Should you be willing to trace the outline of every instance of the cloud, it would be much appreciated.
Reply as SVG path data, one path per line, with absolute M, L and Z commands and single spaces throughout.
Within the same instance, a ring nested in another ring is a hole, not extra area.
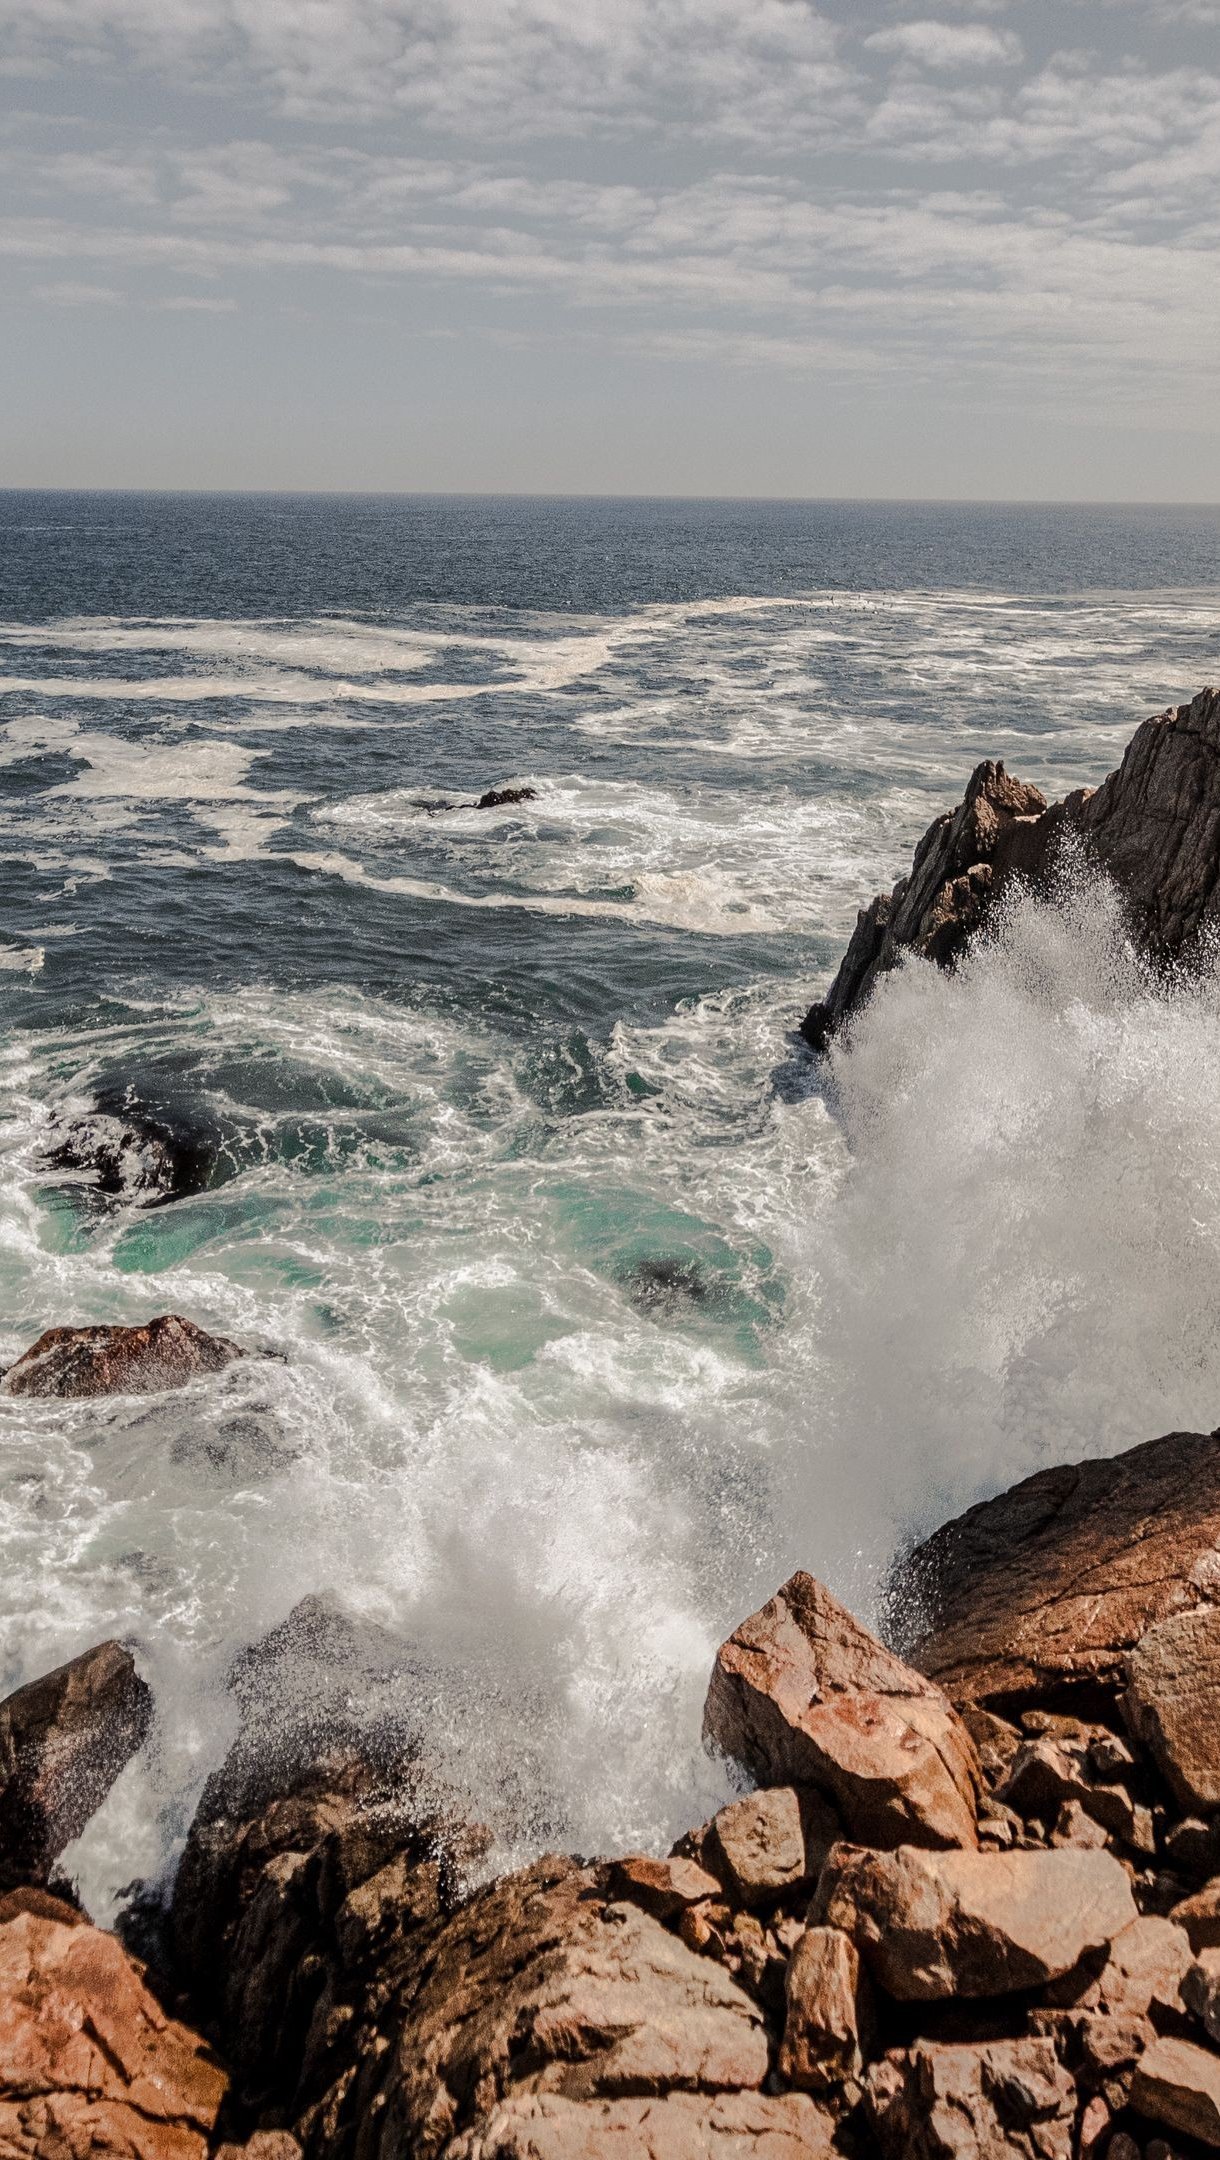
M 123 292 L 111 286 L 92 283 L 68 281 L 55 281 L 35 286 L 32 293 L 35 299 L 52 306 L 73 308 L 108 307 L 122 304 L 125 298 Z
M 922 20 L 889 27 L 866 36 L 863 42 L 871 50 L 890 53 L 926 69 L 947 72 L 1016 65 L 1024 58 L 1021 41 L 1013 32 L 984 25 Z

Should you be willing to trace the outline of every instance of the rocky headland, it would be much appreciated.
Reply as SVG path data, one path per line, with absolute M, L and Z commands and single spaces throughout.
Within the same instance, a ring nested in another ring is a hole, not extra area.
M 462 1794 L 437 1790 L 409 1717 L 352 1718 L 352 1674 L 379 1675 L 380 1645 L 330 1604 L 311 1598 L 233 1667 L 239 1738 L 204 1790 L 169 1900 L 138 1893 L 116 1934 L 81 1913 L 61 1858 L 154 1725 L 154 1704 L 126 1646 L 103 1643 L 0 1704 L 0 2154 L 7 2160 L 209 2160 L 830 2160 L 1184 2160 L 1220 2150 L 1220 1433 L 1169 1433 L 1115 1457 L 1045 1470 L 943 1527 L 894 1566 L 883 1642 L 810 1575 L 798 1572 L 722 1644 L 709 1678 L 704 1737 L 736 1769 L 737 1796 L 665 1855 L 549 1856 L 486 1881 L 487 1836 Z M 951 967 L 1015 876 L 1048 877 L 1066 830 L 1116 879 L 1140 945 L 1165 965 L 1187 965 L 1209 935 L 1220 868 L 1220 694 L 1211 691 L 1141 727 L 1117 775 L 1055 807 L 990 763 L 921 844 L 910 876 L 864 911 L 836 982 L 805 1027 L 822 1044 L 908 951 Z M 243 1350 L 170 1314 L 137 1329 L 52 1329 L 0 1379 L 7 1394 L 71 1395 L 205 1384 Z

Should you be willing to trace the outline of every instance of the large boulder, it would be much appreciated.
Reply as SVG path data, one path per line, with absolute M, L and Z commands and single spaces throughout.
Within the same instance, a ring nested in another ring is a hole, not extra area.
M 831 1854 L 819 1884 L 812 1913 L 820 1923 L 842 1929 L 858 1946 L 874 1978 L 893 1997 L 906 2001 L 995 1996 L 1037 1986 L 1070 1971 L 1086 1953 L 1105 1946 L 1138 1918 L 1128 1879 L 1120 1863 L 1104 1851 L 1070 1849 L 1004 1852 L 932 1852 L 911 1846 L 885 1853 L 843 1846 Z
M 128 1650 L 109 1640 L 17 1690 L 0 1705 L 0 1886 L 44 1881 L 64 1848 L 82 1832 L 124 1766 L 145 1740 L 152 1721 L 153 1700 Z
M 113 2160 L 205 2160 L 227 2080 L 198 2035 L 166 2016 L 118 1940 L 87 1924 L 75 1910 L 35 1889 L 0 1896 L 0 2150 L 7 2160 L 84 2160 L 88 2154 L 106 2154 Z
M 1220 1587 L 1220 1434 L 1173 1433 L 1115 1456 L 1041 1471 L 941 1528 L 902 1563 L 895 1576 L 890 1611 L 915 1663 L 955 1701 L 1012 1710 L 1028 1703 L 1103 1701 L 1107 1711 L 1125 1684 L 1128 1656 L 1154 1624 L 1207 1603 Z
M 143 1394 L 179 1387 L 200 1376 L 216 1374 L 247 1353 L 227 1339 L 214 1336 L 179 1315 L 166 1314 L 137 1326 L 104 1325 L 49 1328 L 0 1378 L 0 1388 L 9 1395 L 71 1399 L 111 1394 Z
M 1220 1607 L 1207 1605 L 1169 1615 L 1146 1630 L 1128 1657 L 1124 1710 L 1133 1731 L 1146 1744 L 1183 1808 L 1209 1812 L 1220 1806 Z
M 765 1783 L 813 1786 L 833 1800 L 850 1837 L 883 1847 L 914 1843 L 936 1847 L 977 1844 L 978 1763 L 969 1735 L 941 1691 L 882 1645 L 814 1578 L 803 1572 L 795 1574 L 765 1606 L 739 1626 L 718 1653 L 706 1705 L 704 1736 Z
M 705 2115 L 714 2096 L 757 2096 L 770 2068 L 769 2040 L 761 2007 L 713 1959 L 695 1954 L 650 1914 L 613 1898 L 606 1871 L 552 1856 L 477 1893 L 449 1919 L 420 1934 L 376 1991 L 365 2027 L 349 2037 L 348 2060 L 354 2067 L 301 2123 L 307 2150 L 319 2160 L 412 2153 L 414 2160 L 448 2160 L 494 2152 L 614 2153 L 606 2122 L 606 2106 L 690 2094 Z M 523 2124 L 553 2123 L 542 2146 L 507 2141 L 505 2106 L 517 2137 Z M 562 2143 L 550 2110 L 534 2103 L 564 2101 Z M 787 2110 L 789 2126 L 815 2120 L 805 2110 Z
M 1062 842 L 1069 835 L 1117 882 L 1135 938 L 1152 957 L 1171 961 L 1188 958 L 1204 931 L 1220 920 L 1220 691 L 1206 688 L 1190 702 L 1147 719 L 1137 730 L 1118 769 L 1096 789 L 1078 791 L 1048 808 L 1040 792 L 1006 775 L 1002 765 L 987 762 L 975 769 L 961 806 L 936 818 L 916 850 L 911 872 L 862 911 L 833 985 L 807 1015 L 801 1032 L 820 1050 L 870 995 L 877 979 L 909 953 L 951 967 L 1015 876 L 1039 883 L 1053 872 Z
M 699 2096 L 682 2093 L 590 2103 L 570 2101 L 550 2094 L 531 2094 L 507 2098 L 485 2121 L 451 2146 L 449 2160 L 837 2160 L 834 2118 L 817 2107 L 812 2099 L 796 2092 L 769 2096 L 754 2092 Z
M 869 2075 L 868 2110 L 884 2160 L 1041 2160 L 1071 2160 L 1076 2092 L 1049 2039 L 1037 2037 L 951 2045 L 920 2042 L 909 2050 L 892 2052 Z
M 1136 2065 L 1130 2100 L 1138 2113 L 1171 2130 L 1181 2132 L 1209 2146 L 1220 2148 L 1220 2057 L 1212 2050 L 1175 2036 L 1159 2036 Z

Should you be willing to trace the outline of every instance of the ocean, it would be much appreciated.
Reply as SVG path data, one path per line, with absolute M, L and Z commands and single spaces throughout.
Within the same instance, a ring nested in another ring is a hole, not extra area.
M 68 1857 L 93 1912 L 110 1918 L 127 1883 L 171 1870 L 198 1790 L 234 1732 L 227 1666 L 307 1595 L 326 1597 L 395 1646 L 427 1761 L 471 1793 L 505 1860 L 549 1848 L 662 1850 L 727 1790 L 700 1746 L 700 1707 L 716 1642 L 800 1564 L 876 1619 L 894 1552 L 955 1510 L 1041 1466 L 1220 1417 L 1220 986 L 1152 984 L 1126 945 L 1112 895 L 1080 873 L 1052 904 L 1027 901 L 953 979 L 918 965 L 893 978 L 831 1063 L 818 1065 L 795 1033 L 866 901 L 987 755 L 1057 795 L 1112 768 L 1138 720 L 1217 678 L 1220 512 L 1199 509 L 17 493 L 0 494 L 0 1006 L 0 1364 L 52 1324 L 141 1320 L 168 1309 L 277 1355 L 161 1398 L 0 1402 L 0 1680 L 9 1688 L 112 1633 L 131 1641 L 157 1696 L 157 1732 Z M 57 1133 L 136 1107 L 192 1137 L 199 1189 L 164 1206 L 135 1189 L 105 1194 L 48 1161 Z

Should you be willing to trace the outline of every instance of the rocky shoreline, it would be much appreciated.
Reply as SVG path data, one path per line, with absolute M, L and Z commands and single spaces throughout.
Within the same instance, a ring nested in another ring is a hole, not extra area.
M 461 1793 L 438 1791 L 408 1720 L 351 1717 L 352 1673 L 377 1668 L 378 1651 L 338 1609 L 310 1599 L 232 1668 L 240 1734 L 201 1797 L 169 1900 L 137 1890 L 116 1934 L 81 1913 L 60 1860 L 153 1727 L 153 1702 L 127 1647 L 105 1642 L 0 1703 L 0 2157 L 75 2160 L 94 2152 L 142 2160 L 697 2160 L 1169 2160 L 1220 2151 L 1220 1433 L 1170 1433 L 1115 1457 L 1045 1470 L 943 1527 L 895 1567 L 884 1643 L 811 1576 L 798 1572 L 721 1645 L 708 1686 L 704 1738 L 734 1767 L 739 1794 L 663 1856 L 554 1856 L 486 1882 L 487 1835 Z M 1186 965 L 1210 933 L 1220 866 L 1220 693 L 1208 692 L 1141 727 L 1117 775 L 1055 807 L 990 763 L 922 842 L 910 877 L 863 912 L 837 980 L 804 1029 L 824 1046 L 908 951 L 951 967 L 1018 876 L 1049 878 L 1066 835 L 1112 874 L 1128 907 L 1133 935 L 1158 964 Z M 249 1351 L 166 1314 L 137 1328 L 52 1328 L 0 1378 L 5 1394 L 75 1396 L 200 1384 Z

